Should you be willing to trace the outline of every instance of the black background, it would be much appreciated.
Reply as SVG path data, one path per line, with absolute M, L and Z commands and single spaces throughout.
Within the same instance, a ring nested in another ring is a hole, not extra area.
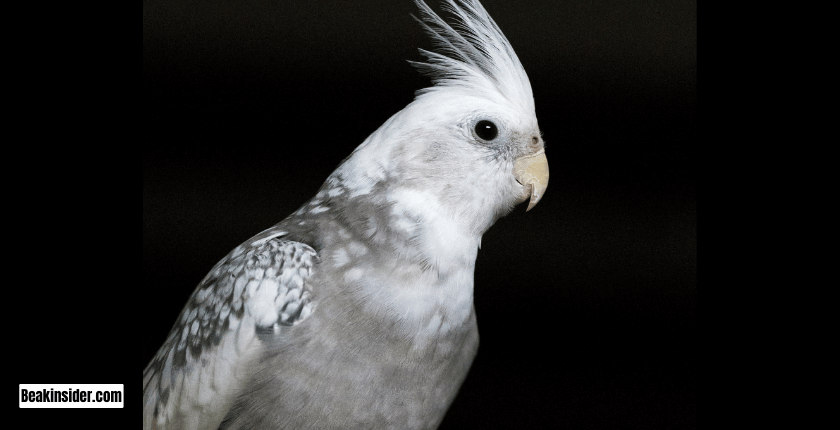
M 475 273 L 475 298 L 481 336 L 479 356 L 441 428 L 696 428 L 696 402 L 696 6 L 694 1 L 533 1 L 487 0 L 482 2 L 513 45 L 531 80 L 540 126 L 546 140 L 551 179 L 545 198 L 528 214 L 521 205 L 484 235 Z M 412 100 L 415 91 L 430 84 L 404 60 L 421 60 L 416 48 L 432 46 L 410 14 L 418 14 L 412 1 L 171 1 L 143 0 L 143 293 L 136 298 L 139 306 L 149 310 L 140 329 L 141 359 L 136 362 L 137 377 L 168 333 L 186 299 L 213 264 L 243 240 L 283 219 L 311 197 L 334 167 L 385 120 Z

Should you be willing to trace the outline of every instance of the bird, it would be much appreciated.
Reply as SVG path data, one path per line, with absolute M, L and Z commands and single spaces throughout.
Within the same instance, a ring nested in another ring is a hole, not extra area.
M 527 200 L 529 212 L 544 196 L 548 183 L 548 164 L 528 76 L 506 37 L 478 0 L 443 0 L 441 9 L 450 20 L 443 19 L 421 0 L 415 0 L 419 17 L 413 16 L 432 39 L 433 50 L 419 49 L 424 61 L 408 61 L 431 79 L 432 85 L 417 91 L 414 99 L 375 130 L 328 176 L 316 195 L 285 219 L 240 244 L 218 262 L 194 290 L 161 347 L 143 371 L 143 421 L 145 430 L 200 429 L 437 429 L 458 392 L 477 353 L 479 341 L 474 299 L 475 263 L 483 234 L 499 219 Z

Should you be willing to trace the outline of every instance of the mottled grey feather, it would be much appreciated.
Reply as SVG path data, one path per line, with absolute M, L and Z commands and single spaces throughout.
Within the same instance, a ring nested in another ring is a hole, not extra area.
M 272 229 L 237 248 L 217 264 L 195 290 L 163 345 L 144 371 L 144 422 L 146 428 L 189 428 L 194 425 L 217 425 L 224 415 L 224 410 L 215 410 L 216 419 L 209 419 L 215 414 L 203 410 L 232 404 L 233 396 L 228 390 L 238 383 L 233 368 L 247 365 L 260 350 L 253 337 L 264 331 L 278 332 L 281 326 L 292 326 L 305 319 L 312 311 L 311 291 L 306 281 L 315 261 L 315 251 L 309 246 L 280 238 L 284 233 Z M 205 419 L 195 420 L 188 416 L 196 409 Z M 188 396 L 192 401 L 182 402 L 183 396 Z

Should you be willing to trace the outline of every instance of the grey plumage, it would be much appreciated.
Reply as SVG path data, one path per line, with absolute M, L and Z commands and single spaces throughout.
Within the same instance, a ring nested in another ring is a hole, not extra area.
M 478 334 L 473 303 L 473 270 L 482 234 L 517 203 L 530 199 L 532 207 L 541 198 L 547 185 L 548 171 L 527 77 L 510 45 L 477 1 L 447 2 L 460 24 L 452 29 L 419 1 L 423 19 L 450 57 L 426 52 L 436 85 L 419 93 L 417 99 L 382 125 L 345 160 L 310 201 L 283 221 L 243 243 L 217 264 L 193 293 L 166 342 L 144 371 L 144 429 L 250 429 L 361 428 L 436 429 L 466 375 L 478 347 Z M 493 126 L 478 133 L 477 123 Z

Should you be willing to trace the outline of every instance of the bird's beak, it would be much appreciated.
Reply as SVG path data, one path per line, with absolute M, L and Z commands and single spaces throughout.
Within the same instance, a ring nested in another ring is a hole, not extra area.
M 534 207 L 540 200 L 543 196 L 548 184 L 549 173 L 547 160 L 544 150 L 541 150 L 535 154 L 518 158 L 515 162 L 514 167 L 514 177 L 522 185 L 529 186 L 530 196 L 526 196 L 525 199 L 530 197 L 530 201 L 526 210 L 527 211 Z

